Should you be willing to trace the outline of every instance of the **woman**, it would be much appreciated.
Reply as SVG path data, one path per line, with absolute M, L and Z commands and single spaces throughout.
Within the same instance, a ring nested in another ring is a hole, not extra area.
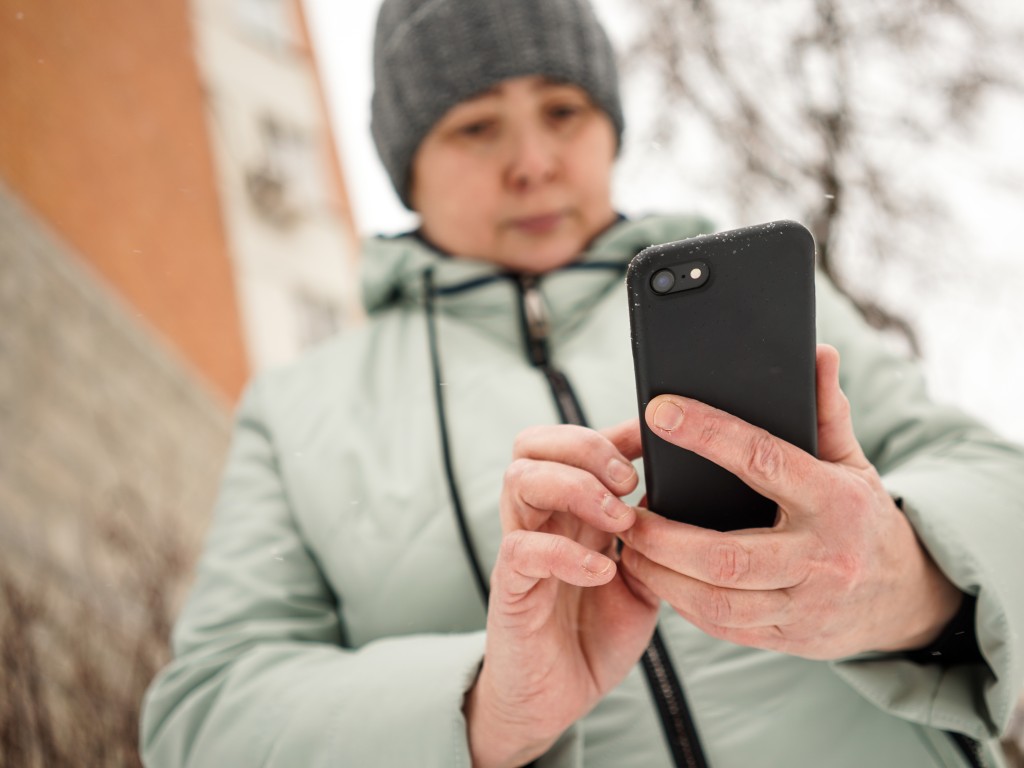
M 710 229 L 694 216 L 624 222 L 611 207 L 611 174 L 623 127 L 611 46 L 584 0 L 385 0 L 377 23 L 373 133 L 400 197 L 422 218 L 418 232 L 366 245 L 364 287 L 370 324 L 320 348 L 293 367 L 257 378 L 244 398 L 208 545 L 175 635 L 175 659 L 153 684 L 144 707 L 143 752 L 148 765 L 465 765 L 628 766 L 713 765 L 964 765 L 996 761 L 994 738 L 1008 717 L 1021 681 L 1022 573 L 1007 531 L 1020 525 L 1024 478 L 1022 454 L 964 416 L 928 402 L 916 368 L 891 356 L 831 286 L 819 280 L 818 352 L 819 460 L 703 404 L 670 395 L 655 400 L 644 417 L 658 435 L 726 466 L 780 504 L 780 521 L 770 530 L 728 535 L 677 524 L 639 507 L 639 438 L 622 276 L 626 262 L 642 247 Z

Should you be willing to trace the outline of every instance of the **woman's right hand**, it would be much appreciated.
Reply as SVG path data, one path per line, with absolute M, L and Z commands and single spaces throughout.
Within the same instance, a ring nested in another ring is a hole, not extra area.
M 570 425 L 529 428 L 517 437 L 513 461 L 506 474 L 501 498 L 502 544 L 492 576 L 484 663 L 464 705 L 474 766 L 523 765 L 547 751 L 566 728 L 590 711 L 636 664 L 649 642 L 657 620 L 658 598 L 632 579 L 616 561 L 616 534 L 629 528 L 636 520 L 636 512 L 619 498 L 634 490 L 639 480 L 631 462 L 640 455 L 639 422 L 634 420 L 601 432 Z

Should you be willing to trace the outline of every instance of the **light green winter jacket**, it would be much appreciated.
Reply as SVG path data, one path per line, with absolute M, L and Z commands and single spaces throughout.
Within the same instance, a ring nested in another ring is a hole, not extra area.
M 257 377 L 243 397 L 219 500 L 194 587 L 174 633 L 174 660 L 152 684 L 143 706 L 142 749 L 147 766 L 469 766 L 461 704 L 483 657 L 485 610 L 460 543 L 441 453 L 434 373 L 423 303 L 424 271 L 432 269 L 436 290 L 436 342 L 455 481 L 479 559 L 488 573 L 500 546 L 499 493 L 516 433 L 530 425 L 559 421 L 547 380 L 526 358 L 516 281 L 485 264 L 444 257 L 408 236 L 371 241 L 365 254 L 365 298 L 371 317 L 367 326 L 324 344 L 295 365 Z M 872 654 L 831 664 L 714 641 L 666 608 L 659 625 L 683 684 L 711 766 L 718 768 L 761 766 L 966 766 L 950 731 L 981 739 L 984 765 L 1001 765 L 994 739 L 1007 722 L 1021 685 L 1024 642 L 1024 456 L 961 413 L 928 401 L 917 367 L 893 355 L 823 279 L 818 284 L 818 336 L 840 349 L 843 386 L 852 403 L 857 436 L 892 493 L 901 497 L 922 542 L 954 584 L 977 597 L 977 634 L 986 663 L 950 668 L 914 664 L 897 655 Z M 568 378 L 591 425 L 600 428 L 637 415 L 623 266 L 638 249 L 708 229 L 699 219 L 663 218 L 620 223 L 598 238 L 576 266 L 550 273 L 539 281 L 550 315 L 549 348 L 553 362 Z M 659 768 L 673 763 L 642 671 L 636 670 L 538 762 L 549 768 Z

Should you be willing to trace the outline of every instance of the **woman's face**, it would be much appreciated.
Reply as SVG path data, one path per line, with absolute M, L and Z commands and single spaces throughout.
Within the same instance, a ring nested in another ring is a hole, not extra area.
M 494 88 L 449 110 L 425 137 L 413 160 L 410 196 L 414 208 L 420 213 L 423 234 L 437 246 L 456 255 L 488 261 L 518 271 L 538 273 L 565 265 L 578 255 L 590 240 L 615 221 L 610 192 L 612 167 L 616 151 L 616 133 L 607 114 L 591 102 L 586 92 L 576 86 L 552 82 L 539 76 L 508 79 Z

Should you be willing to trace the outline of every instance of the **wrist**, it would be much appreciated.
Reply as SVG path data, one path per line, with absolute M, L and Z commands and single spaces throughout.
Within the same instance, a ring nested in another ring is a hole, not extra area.
M 890 650 L 907 651 L 928 646 L 937 639 L 962 608 L 965 596 L 945 575 L 923 545 L 909 521 L 904 516 L 903 520 L 907 534 L 912 542 L 915 557 L 910 558 L 913 588 L 907 594 L 917 607 L 917 611 L 907 611 L 907 621 L 899 638 Z M 895 505 L 903 512 L 903 501 L 899 498 L 894 498 Z
M 466 722 L 468 744 L 474 768 L 514 768 L 525 765 L 546 752 L 557 738 L 538 738 L 527 719 L 511 717 L 503 711 L 492 692 L 484 667 L 474 683 L 464 697 L 463 711 Z
M 904 637 L 898 650 L 905 651 L 921 648 L 932 644 L 942 633 L 944 629 L 958 613 L 964 601 L 965 595 L 946 578 L 929 558 L 929 572 L 926 582 L 927 586 L 919 593 L 925 597 L 918 625 L 912 628 L 910 633 Z

